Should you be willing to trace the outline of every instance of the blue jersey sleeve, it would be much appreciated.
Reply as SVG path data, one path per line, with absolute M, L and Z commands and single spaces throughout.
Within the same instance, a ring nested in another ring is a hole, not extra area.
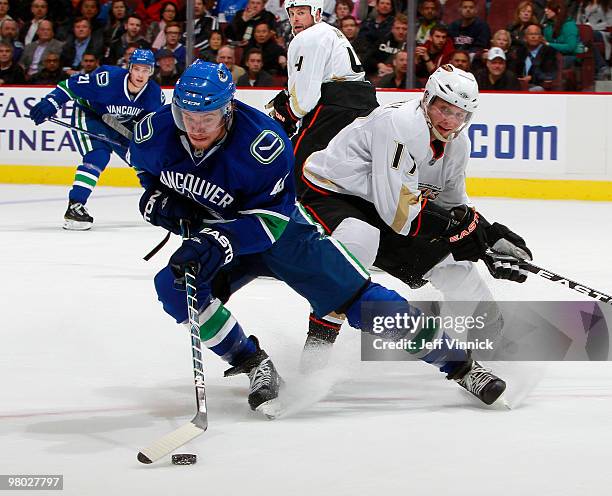
M 107 91 L 109 85 L 119 84 L 123 84 L 123 79 L 127 73 L 127 70 L 116 67 L 102 66 L 88 74 L 75 74 L 66 80 L 60 82 L 54 90 L 47 96 L 52 98 L 61 106 L 71 99 L 92 100 L 98 100 L 103 92 Z

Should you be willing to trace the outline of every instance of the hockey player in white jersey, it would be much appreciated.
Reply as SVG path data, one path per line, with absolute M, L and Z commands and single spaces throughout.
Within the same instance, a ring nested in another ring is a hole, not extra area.
M 446 300 L 465 301 L 493 301 L 492 295 L 473 263 L 482 258 L 495 278 L 524 282 L 528 273 L 520 267 L 520 259 L 531 260 L 531 253 L 523 239 L 505 226 L 497 223 L 490 224 L 472 207 L 465 188 L 466 169 L 470 150 L 468 138 L 464 132 L 478 106 L 478 87 L 473 75 L 446 64 L 430 76 L 422 99 L 391 104 L 374 110 L 368 117 L 357 119 L 338 134 L 326 149 L 312 154 L 304 165 L 304 182 L 308 188 L 300 201 L 333 237 L 339 240 L 367 267 L 374 265 L 415 288 L 429 282 L 441 292 Z M 335 341 L 342 321 L 331 317 L 318 319 L 311 317 L 306 349 Z M 500 255 L 487 253 L 490 248 Z
M 365 78 L 365 73 L 360 61 L 346 37 L 336 28 L 322 21 L 324 0 L 287 0 L 285 4 L 295 36 L 288 47 L 288 89 L 280 92 L 267 106 L 272 110 L 270 115 L 281 123 L 293 142 L 295 159 L 295 176 L 298 199 L 305 189 L 301 179 L 302 166 L 306 158 L 315 151 L 323 149 L 336 134 L 357 117 L 368 115 L 378 104 L 374 87 Z M 299 123 L 299 133 L 295 133 Z

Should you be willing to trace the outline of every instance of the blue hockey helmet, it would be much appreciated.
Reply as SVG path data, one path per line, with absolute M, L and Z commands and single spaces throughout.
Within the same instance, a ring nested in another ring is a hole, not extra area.
M 232 110 L 232 102 L 234 98 L 236 88 L 230 71 L 225 65 L 196 60 L 185 70 L 176 84 L 173 95 L 172 104 L 172 110 L 175 123 L 179 129 L 186 131 L 184 116 L 185 112 L 190 114 L 199 113 L 219 116 L 228 128 L 231 122 Z
M 155 57 L 152 51 L 147 49 L 135 49 L 129 59 L 129 67 L 131 68 L 132 65 L 145 65 L 150 67 L 152 73 L 154 69 L 155 65 Z

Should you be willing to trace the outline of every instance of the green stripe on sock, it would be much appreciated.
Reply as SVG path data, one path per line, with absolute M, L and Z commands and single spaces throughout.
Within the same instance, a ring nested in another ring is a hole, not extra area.
M 411 341 L 421 346 L 417 348 L 413 349 L 408 348 L 406 351 L 411 354 L 415 354 L 419 352 L 423 349 L 425 343 L 428 343 L 432 341 L 438 330 L 438 328 L 434 325 L 430 325 L 432 326 L 427 326 L 420 330 L 416 336 L 411 339 Z
M 213 337 L 222 329 L 224 325 L 231 316 L 231 313 L 222 305 L 220 305 L 213 315 L 205 322 L 200 326 L 200 338 L 203 342 L 209 340 Z
M 272 215 L 261 213 L 257 213 L 256 216 L 260 218 L 268 228 L 275 240 L 278 240 L 284 231 L 289 221 Z
M 77 172 L 75 176 L 75 181 L 78 181 L 83 182 L 90 185 L 90 186 L 95 187 L 97 183 L 97 181 L 87 176 L 80 174 Z

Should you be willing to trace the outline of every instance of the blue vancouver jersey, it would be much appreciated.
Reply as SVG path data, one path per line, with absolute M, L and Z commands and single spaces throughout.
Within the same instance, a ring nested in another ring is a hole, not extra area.
M 231 128 L 222 141 L 204 153 L 194 150 L 185 134 L 175 126 L 170 105 L 142 119 L 134 128 L 134 137 L 128 152 L 128 160 L 137 170 L 141 183 L 145 188 L 154 187 L 160 183 L 197 203 L 217 229 L 225 232 L 230 238 L 235 252 L 240 255 L 258 253 L 268 249 L 281 236 L 295 208 L 295 192 L 292 175 L 294 159 L 291 143 L 282 129 L 275 121 L 259 111 L 241 102 L 235 101 L 236 105 Z
M 128 126 L 145 115 L 158 109 L 164 104 L 165 100 L 162 90 L 154 81 L 150 80 L 137 95 L 131 95 L 128 90 L 128 70 L 119 67 L 103 65 L 89 74 L 75 74 L 68 79 L 59 83 L 55 89 L 47 96 L 53 98 L 61 106 L 71 99 L 75 100 L 75 104 L 87 112 L 92 112 L 99 116 L 110 114 L 119 121 Z

